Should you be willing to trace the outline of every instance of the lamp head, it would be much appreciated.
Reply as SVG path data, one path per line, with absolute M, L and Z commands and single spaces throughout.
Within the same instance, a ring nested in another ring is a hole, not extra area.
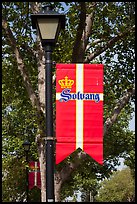
M 52 10 L 54 8 L 51 6 L 52 5 L 43 7 L 42 11 L 36 14 L 32 14 L 31 17 L 32 23 L 32 27 L 33 29 L 37 29 L 38 32 L 43 46 L 47 43 L 55 44 L 57 40 L 60 30 L 65 28 L 65 15 Z
M 30 144 L 31 145 L 29 141 L 27 140 L 25 140 L 23 144 L 22 144 L 25 151 L 28 152 L 30 148 Z

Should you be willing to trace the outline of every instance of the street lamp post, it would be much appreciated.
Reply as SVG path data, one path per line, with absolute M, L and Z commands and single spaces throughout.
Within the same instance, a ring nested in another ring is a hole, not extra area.
M 64 14 L 60 14 L 57 12 L 53 11 L 51 6 L 45 6 L 42 11 L 36 14 L 32 14 L 31 17 L 32 23 L 32 27 L 38 31 L 41 41 L 43 47 L 45 51 L 45 94 L 46 114 L 46 202 L 55 202 L 54 189 L 54 147 L 53 126 L 53 121 L 52 90 L 52 52 L 58 37 L 60 29 L 64 29 L 65 27 L 65 16 Z
M 27 165 L 26 167 L 26 202 L 30 201 L 29 200 L 29 188 L 28 175 L 28 167 Z M 30 143 L 27 139 L 23 144 L 22 144 L 26 153 L 26 162 L 28 166 L 28 153 L 30 148 L 31 143 L 30 145 Z

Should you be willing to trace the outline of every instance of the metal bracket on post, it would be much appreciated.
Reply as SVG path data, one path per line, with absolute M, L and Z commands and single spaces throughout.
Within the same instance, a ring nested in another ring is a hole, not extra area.
M 54 199 L 49 199 L 46 201 L 50 202 L 54 202 Z
M 52 141 L 51 140 L 56 142 L 57 141 L 55 137 L 49 136 L 47 137 L 43 137 L 43 139 L 47 142 L 48 140 Z
M 55 138 L 51 136 L 47 136 L 49 137 L 45 137 L 45 140 L 55 140 Z
M 52 60 L 45 60 L 45 63 L 48 64 L 52 64 Z

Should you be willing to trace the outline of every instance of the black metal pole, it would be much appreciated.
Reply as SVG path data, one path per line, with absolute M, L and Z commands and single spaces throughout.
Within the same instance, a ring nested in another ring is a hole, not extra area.
M 26 171 L 26 202 L 29 202 L 29 188 L 28 175 L 28 151 L 26 151 L 26 164 L 27 162 Z
M 46 62 L 45 69 L 45 77 L 46 81 L 45 86 L 45 94 L 46 112 L 46 202 L 55 202 L 54 189 L 54 149 L 53 130 L 53 111 L 52 92 L 52 45 L 48 44 L 46 44 L 44 48 L 45 48 L 45 64 Z

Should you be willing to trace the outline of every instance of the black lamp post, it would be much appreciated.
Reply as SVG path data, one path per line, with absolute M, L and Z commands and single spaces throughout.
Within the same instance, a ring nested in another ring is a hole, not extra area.
M 27 165 L 26 167 L 26 200 L 28 203 L 29 199 L 29 188 L 28 175 L 28 167 Z M 28 166 L 28 154 L 28 153 L 30 149 L 30 145 L 31 145 L 29 141 L 27 140 L 22 144 L 26 153 L 26 160 Z
M 54 189 L 54 148 L 53 127 L 53 121 L 52 90 L 52 53 L 53 47 L 54 47 L 58 37 L 60 29 L 64 29 L 65 27 L 65 16 L 64 14 L 60 14 L 54 11 L 53 11 L 51 6 L 45 6 L 42 11 L 36 14 L 32 14 L 31 17 L 32 23 L 32 27 L 38 31 L 41 41 L 43 47 L 45 51 L 45 65 L 46 63 L 45 70 L 45 94 L 46 114 L 46 202 L 55 202 Z

